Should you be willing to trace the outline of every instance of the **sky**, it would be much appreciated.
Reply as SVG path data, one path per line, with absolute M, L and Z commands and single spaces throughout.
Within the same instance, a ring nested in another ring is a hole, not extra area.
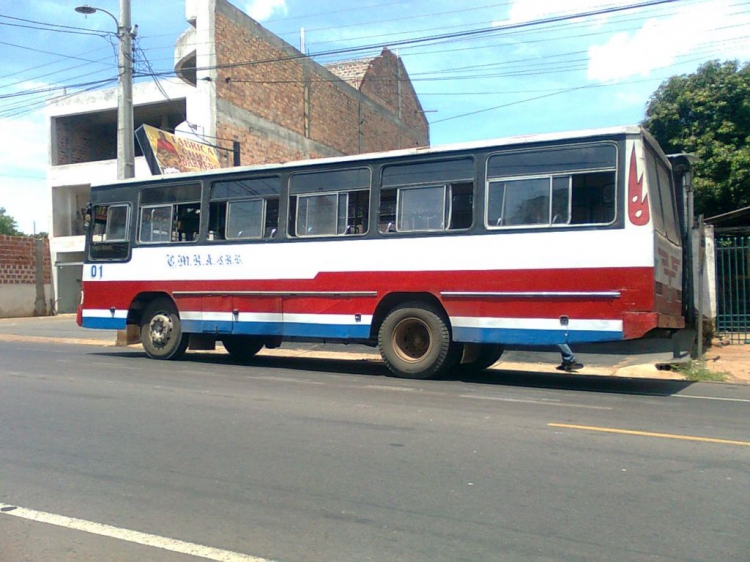
M 306 53 L 320 64 L 377 55 L 384 46 L 396 52 L 403 60 L 430 124 L 430 144 L 437 145 L 510 136 L 636 124 L 643 119 L 649 98 L 670 76 L 690 74 L 708 60 L 750 60 L 750 2 L 746 0 L 629 0 L 355 0 L 233 0 L 233 4 L 298 49 L 303 27 Z M 85 16 L 74 11 L 80 0 L 0 0 L 0 200 L 0 204 L 26 234 L 49 231 L 51 195 L 47 186 L 48 138 L 44 116 L 45 102 L 88 89 L 116 87 L 117 71 L 115 21 L 103 12 Z M 173 69 L 173 43 L 187 28 L 184 0 L 131 0 L 131 21 L 138 25 L 136 74 L 167 76 Z M 120 0 L 86 0 L 92 5 L 119 16 Z M 143 75 L 135 81 L 156 79 Z

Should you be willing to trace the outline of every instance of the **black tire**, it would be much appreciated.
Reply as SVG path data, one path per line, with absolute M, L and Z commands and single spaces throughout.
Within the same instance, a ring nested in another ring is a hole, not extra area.
M 181 324 L 178 312 L 173 302 L 166 298 L 158 298 L 151 302 L 146 308 L 143 315 L 140 329 L 143 348 L 150 358 L 162 360 L 176 359 L 182 356 L 188 347 L 189 337 L 182 332 Z
M 264 342 L 259 337 L 249 336 L 233 335 L 222 338 L 222 344 L 230 355 L 235 359 L 242 361 L 248 360 L 255 356 L 264 346 Z
M 461 369 L 468 372 L 477 372 L 488 368 L 500 359 L 504 351 L 503 346 L 498 344 L 481 344 L 477 355 L 474 360 L 461 364 Z
M 378 338 L 378 348 L 387 367 L 396 377 L 415 379 L 428 379 L 444 374 L 455 364 L 459 356 L 456 352 L 457 346 L 452 342 L 448 322 L 441 310 L 427 303 L 409 302 L 396 307 L 387 315 L 380 327 Z

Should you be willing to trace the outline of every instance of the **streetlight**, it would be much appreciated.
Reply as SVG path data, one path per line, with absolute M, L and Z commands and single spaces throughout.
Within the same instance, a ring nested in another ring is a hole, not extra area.
M 120 0 L 120 16 L 119 20 L 110 12 L 101 8 L 84 5 L 75 8 L 76 12 L 86 15 L 102 12 L 108 15 L 114 20 L 117 27 L 117 36 L 120 42 L 118 57 L 118 113 L 117 136 L 117 173 L 118 179 L 134 178 L 134 131 L 132 81 L 132 37 L 130 0 Z

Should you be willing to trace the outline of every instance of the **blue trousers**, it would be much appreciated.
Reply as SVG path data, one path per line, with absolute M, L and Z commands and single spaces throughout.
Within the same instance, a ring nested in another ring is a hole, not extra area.
M 557 344 L 561 354 L 563 363 L 572 363 L 576 361 L 576 358 L 574 354 L 568 344 L 562 343 L 564 344 Z

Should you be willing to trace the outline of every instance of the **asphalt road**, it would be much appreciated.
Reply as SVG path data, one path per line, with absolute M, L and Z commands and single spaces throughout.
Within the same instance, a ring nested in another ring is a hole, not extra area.
M 186 560 L 375 561 L 603 561 L 750 561 L 750 387 L 525 373 L 487 373 L 477 378 L 419 382 L 386 378 L 383 366 L 371 363 L 287 358 L 261 358 L 252 365 L 235 365 L 224 355 L 193 355 L 181 362 L 153 362 L 138 350 L 17 341 L 0 343 L 0 561 Z

